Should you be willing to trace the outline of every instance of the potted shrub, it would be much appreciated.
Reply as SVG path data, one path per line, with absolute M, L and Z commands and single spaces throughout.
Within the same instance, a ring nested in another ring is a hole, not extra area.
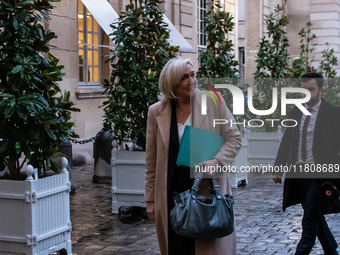
M 59 146 L 63 138 L 68 136 L 76 137 L 72 129 L 73 123 L 69 121 L 71 112 L 76 110 L 70 100 L 70 92 L 62 93 L 57 83 L 61 79 L 63 66 L 58 65 L 58 60 L 49 53 L 49 41 L 57 36 L 53 32 L 44 30 L 44 23 L 49 18 L 48 13 L 53 7 L 50 3 L 57 0 L 30 0 L 2 0 L 0 4 L 0 150 L 1 157 L 10 172 L 0 182 L 0 253 L 29 254 L 48 254 L 61 249 L 71 253 L 69 206 L 69 193 L 70 185 L 67 171 L 64 171 L 67 164 L 63 159 L 60 167 L 65 173 L 38 179 L 38 174 L 32 177 L 33 168 L 38 169 L 39 176 L 47 175 L 49 169 L 58 170 L 52 160 L 57 154 Z M 27 177 L 22 171 L 26 163 L 30 164 L 27 168 Z
M 106 91 L 108 99 L 104 102 L 105 122 L 112 123 L 113 129 L 120 145 L 127 140 L 136 142 L 129 150 L 145 149 L 147 115 L 149 106 L 158 100 L 158 79 L 161 71 L 168 59 L 174 57 L 179 48 L 171 46 L 167 40 L 169 36 L 169 31 L 166 24 L 163 20 L 163 12 L 159 6 L 162 1 L 158 0 L 131 0 L 117 22 L 112 25 L 115 48 L 111 53 L 111 62 L 112 70 L 110 81 L 105 81 Z M 119 150 L 114 150 L 113 155 L 112 177 L 113 211 L 116 213 L 121 205 L 144 205 L 144 187 L 145 153 L 137 151 Z

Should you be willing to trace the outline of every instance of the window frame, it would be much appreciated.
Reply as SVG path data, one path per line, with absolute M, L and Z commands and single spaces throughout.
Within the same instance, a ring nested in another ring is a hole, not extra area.
M 206 26 L 203 21 L 204 17 L 208 11 L 209 5 L 209 0 L 198 0 L 197 13 L 197 27 L 198 39 L 197 43 L 198 47 L 198 51 L 205 51 L 207 46 L 207 37 L 203 35 L 202 29 Z
M 84 87 L 90 88 L 91 86 L 95 87 L 102 86 L 102 62 L 101 58 L 102 54 L 102 47 L 104 47 L 100 43 L 102 36 L 102 30 L 100 26 L 90 12 L 82 2 L 81 0 L 78 0 L 77 17 L 77 21 L 78 25 L 77 29 L 78 45 L 78 85 Z M 98 81 L 90 81 L 89 78 L 90 70 L 92 67 L 92 75 L 95 75 L 95 68 L 98 68 Z M 81 14 L 83 17 L 83 30 L 80 30 L 80 24 L 79 17 Z M 83 50 L 83 63 L 81 63 L 80 58 L 80 51 Z M 80 68 L 83 66 L 83 82 L 81 80 Z M 92 64 L 89 64 L 89 56 L 90 52 L 92 55 Z M 88 16 L 91 20 L 91 30 L 89 30 Z M 92 43 L 88 43 L 89 35 L 92 35 Z M 80 33 L 84 34 L 83 35 L 83 42 L 80 41 Z M 93 43 L 94 37 L 97 37 L 97 43 Z M 97 30 L 93 31 L 96 26 Z M 82 7 L 79 6 L 81 3 Z M 97 56 L 94 54 L 97 53 Z

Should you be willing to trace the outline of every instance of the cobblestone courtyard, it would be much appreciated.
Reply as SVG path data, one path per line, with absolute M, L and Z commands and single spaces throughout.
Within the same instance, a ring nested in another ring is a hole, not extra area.
M 118 216 L 111 214 L 111 184 L 92 184 L 93 164 L 84 166 L 74 168 L 76 194 L 71 196 L 71 218 L 73 226 L 72 236 L 73 250 L 74 255 L 90 254 L 107 255 L 147 255 L 160 254 L 158 247 L 154 224 L 146 220 L 140 220 L 133 223 L 123 223 L 118 220 Z M 285 213 L 281 209 L 283 185 L 276 184 L 269 178 L 251 178 L 248 185 L 233 190 L 235 202 L 235 212 L 237 228 L 237 255 L 293 254 L 301 233 L 301 225 L 302 210 L 299 206 L 289 207 Z M 330 227 L 338 243 L 340 243 L 340 214 L 326 215 Z M 317 241 L 317 243 L 311 254 L 324 254 L 320 245 Z

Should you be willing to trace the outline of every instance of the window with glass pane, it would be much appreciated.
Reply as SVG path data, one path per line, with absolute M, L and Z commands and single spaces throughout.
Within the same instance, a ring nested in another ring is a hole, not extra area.
M 202 50 L 206 48 L 207 44 L 207 39 L 205 35 L 203 34 L 203 30 L 206 25 L 204 21 L 204 18 L 206 14 L 208 11 L 208 1 L 210 0 L 198 0 L 197 16 L 198 18 L 198 44 L 199 50 Z
M 97 22 L 93 17 L 90 12 L 86 9 L 81 0 L 78 0 L 78 40 L 79 49 L 78 53 L 79 57 L 79 82 L 82 84 L 96 85 L 100 84 L 100 53 L 99 41 L 100 35 L 101 30 Z

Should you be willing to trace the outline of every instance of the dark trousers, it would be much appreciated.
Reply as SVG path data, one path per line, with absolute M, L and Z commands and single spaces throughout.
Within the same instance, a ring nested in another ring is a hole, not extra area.
M 190 169 L 186 167 L 181 166 L 179 167 L 175 167 L 171 180 L 170 185 L 168 199 L 168 219 L 170 219 L 170 211 L 174 206 L 173 197 L 174 193 L 179 193 L 187 190 L 191 188 L 193 184 L 193 179 L 190 178 Z M 168 239 L 169 255 L 195 255 L 195 239 L 187 237 L 182 236 L 177 234 L 172 230 L 170 220 L 168 226 Z
M 0 157 L 0 171 L 3 171 L 5 169 L 5 165 L 2 159 Z
M 302 204 L 304 211 L 302 222 L 302 235 L 297 247 L 295 255 L 309 254 L 315 243 L 316 238 L 317 236 L 323 248 L 325 255 L 330 254 L 336 250 L 337 244 L 332 234 L 322 213 L 321 213 L 319 200 L 320 196 L 320 186 L 318 180 L 312 179 L 308 179 L 304 180 L 301 180 L 302 189 L 305 194 L 304 200 Z

